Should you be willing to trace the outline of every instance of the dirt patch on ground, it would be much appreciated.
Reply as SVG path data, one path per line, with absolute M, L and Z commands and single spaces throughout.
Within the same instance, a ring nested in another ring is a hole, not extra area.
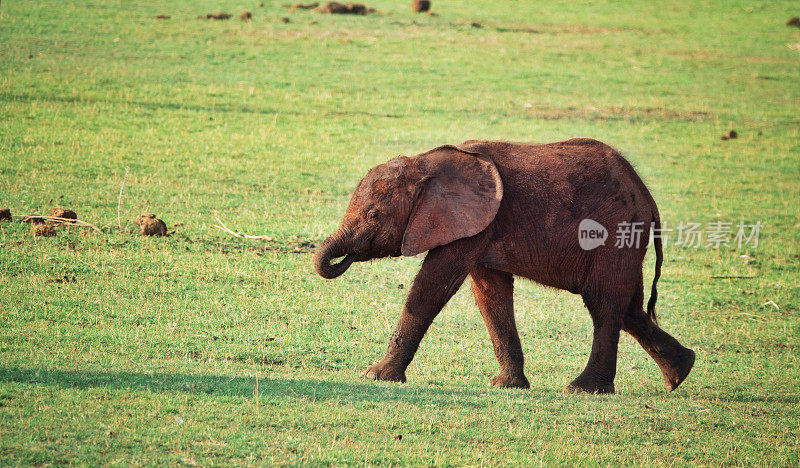
M 57 232 L 55 226 L 48 224 L 38 224 L 34 226 L 33 232 L 34 236 L 39 237 L 51 237 L 56 236 Z
M 49 215 L 50 217 L 54 217 L 68 219 L 72 219 L 77 220 L 78 218 L 76 212 L 72 210 L 59 207 L 54 207 L 51 211 Z
M 264 29 L 258 28 L 238 28 L 234 30 L 221 32 L 221 35 L 229 37 L 250 37 L 268 40 L 296 40 L 301 39 L 340 40 L 357 39 L 373 41 L 386 37 L 378 34 L 373 30 L 368 30 L 349 28 L 326 29 L 320 28 L 304 28 L 300 29 L 288 28 L 268 28 Z M 406 40 L 424 37 L 428 37 L 426 29 L 416 28 L 399 29 L 391 31 L 392 37 L 402 40 Z M 313 25 L 317 24 L 314 20 L 307 24 Z M 234 42 L 226 42 L 232 44 Z
M 190 245 L 194 245 L 191 249 L 199 248 L 205 251 L 220 253 L 225 255 L 234 254 L 240 254 L 244 252 L 251 252 L 259 256 L 274 252 L 286 254 L 295 254 L 310 253 L 314 252 L 316 245 L 313 241 L 295 235 L 282 239 L 275 239 L 267 241 L 268 245 L 254 245 L 246 243 L 231 243 L 201 238 L 192 238 L 182 234 L 178 234 L 179 239 Z
M 308 252 L 313 252 L 316 247 L 314 243 L 308 240 L 304 239 L 298 237 L 293 235 L 287 241 L 288 244 L 292 251 L 297 253 Z
M 10 222 L 12 221 L 12 217 L 11 212 L 9 208 L 4 208 L 0 209 L 0 222 Z
M 430 10 L 431 4 L 429 0 L 413 0 L 412 3 L 411 8 L 413 12 L 426 12 Z
M 754 63 L 796 63 L 796 61 L 787 59 L 769 57 L 747 56 L 741 56 L 720 54 L 707 52 L 694 52 L 672 51 L 654 51 L 654 53 L 677 57 L 702 60 L 741 60 Z
M 134 222 L 140 229 L 140 234 L 144 236 L 167 236 L 167 228 L 164 221 L 156 217 L 156 215 L 152 213 L 139 215 Z
M 315 11 L 325 14 L 342 14 L 365 15 L 376 11 L 371 8 L 367 8 L 364 4 L 351 3 L 343 4 L 336 2 L 328 2 L 323 5 L 315 8 Z
M 238 18 L 242 21 L 250 21 L 252 18 L 252 13 L 249 11 L 245 11 L 240 14 Z
M 787 21 L 786 26 L 791 27 L 800 27 L 800 17 L 794 17 Z
M 503 33 L 510 33 L 533 34 L 539 34 L 543 32 L 538 29 L 526 27 L 495 27 L 495 31 Z
M 59 276 L 61 277 L 56 277 L 48 279 L 47 282 L 50 283 L 62 284 L 67 283 L 75 283 L 78 279 L 74 276 Z
M 673 111 L 657 108 L 630 108 L 626 107 L 588 108 L 564 108 L 560 109 L 529 107 L 531 104 L 525 104 L 526 114 L 531 115 L 539 119 L 553 121 L 558 120 L 581 119 L 607 121 L 622 120 L 630 121 L 647 120 L 675 120 L 700 121 L 709 116 L 707 112 L 693 111 Z
M 536 34 L 540 33 L 561 34 L 583 34 L 588 35 L 597 34 L 620 33 L 639 33 L 649 35 L 663 33 L 669 33 L 669 30 L 662 30 L 631 27 L 607 27 L 581 24 L 548 24 L 521 22 L 515 22 L 490 23 L 484 24 L 488 28 L 493 28 L 499 32 L 504 33 L 527 33 Z M 454 23 L 452 27 L 459 27 L 459 25 Z
M 171 18 L 171 16 L 169 15 L 159 14 L 161 15 L 156 15 L 155 18 L 158 19 L 163 20 L 167 20 Z

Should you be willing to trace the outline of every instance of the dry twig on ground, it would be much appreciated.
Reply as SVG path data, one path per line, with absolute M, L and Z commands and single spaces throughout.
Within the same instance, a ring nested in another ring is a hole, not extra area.
M 60 224 L 74 225 L 82 227 L 87 227 L 102 233 L 102 230 L 90 223 L 77 219 L 62 218 L 58 217 L 38 215 L 14 215 L 14 217 L 29 218 L 38 218 L 43 220 L 54 221 Z
M 213 224 L 212 226 L 235 237 L 241 238 L 252 239 L 262 239 L 271 241 L 274 239 L 270 236 L 266 235 L 257 236 L 253 235 L 249 235 L 241 232 L 236 232 L 227 227 L 216 215 L 215 219 L 220 225 Z

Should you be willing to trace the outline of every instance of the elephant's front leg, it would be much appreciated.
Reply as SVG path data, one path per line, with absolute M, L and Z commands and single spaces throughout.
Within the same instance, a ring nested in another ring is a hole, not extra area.
M 434 319 L 463 283 L 470 270 L 474 267 L 477 256 L 473 249 L 480 244 L 478 239 L 471 238 L 458 241 L 429 251 L 411 287 L 398 323 L 389 341 L 387 353 L 383 359 L 366 370 L 363 375 L 371 379 L 406 382 L 405 371 L 411 362 L 423 337 Z

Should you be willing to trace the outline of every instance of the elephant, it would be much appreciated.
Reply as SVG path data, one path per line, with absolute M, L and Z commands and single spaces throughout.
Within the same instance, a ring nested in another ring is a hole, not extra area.
M 363 376 L 377 380 L 406 382 L 406 371 L 432 321 L 470 275 L 472 292 L 488 331 L 501 372 L 489 382 L 492 386 L 530 388 L 523 370 L 523 353 L 514 315 L 513 294 L 515 276 L 580 295 L 593 321 L 593 340 L 586 368 L 563 390 L 567 393 L 614 393 L 619 334 L 622 329 L 633 336 L 659 367 L 669 392 L 680 386 L 694 365 L 695 354 L 658 326 L 655 311 L 657 289 L 663 258 L 661 235 L 654 236 L 655 272 L 646 313 L 643 309 L 644 291 L 642 267 L 651 230 L 657 235 L 662 228 L 656 202 L 630 163 L 615 149 L 597 140 L 580 138 L 546 144 L 472 140 L 456 145 L 444 145 L 412 157 L 400 156 L 372 168 L 356 187 L 339 229 L 320 244 L 313 257 L 315 271 L 326 280 L 338 277 L 354 263 L 387 257 L 412 256 L 427 252 L 410 289 L 384 358 L 364 371 Z M 608 231 L 601 245 L 582 247 L 579 230 L 588 219 Z M 616 226 L 641 226 L 640 238 L 634 245 Z

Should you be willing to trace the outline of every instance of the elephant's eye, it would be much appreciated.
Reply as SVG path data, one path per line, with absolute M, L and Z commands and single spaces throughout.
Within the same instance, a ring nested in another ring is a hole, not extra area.
M 368 211 L 367 215 L 367 219 L 374 221 L 378 219 L 379 217 L 379 213 L 377 210 L 373 209 L 372 209 Z

